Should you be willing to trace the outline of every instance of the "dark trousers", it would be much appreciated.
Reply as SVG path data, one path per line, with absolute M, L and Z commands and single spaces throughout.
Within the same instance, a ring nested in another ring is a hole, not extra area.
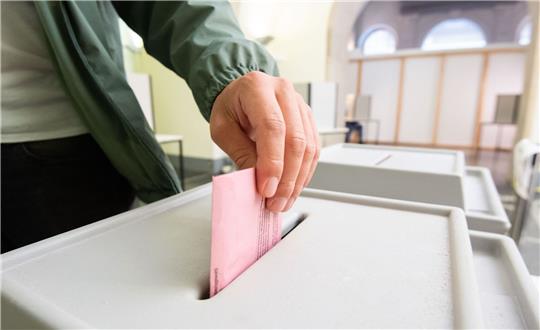
M 86 134 L 81 136 L 35 142 L 1 144 L 1 253 L 5 252 L 111 216 L 128 210 L 134 199 L 134 192 L 125 178 L 118 173 L 90 135 Z

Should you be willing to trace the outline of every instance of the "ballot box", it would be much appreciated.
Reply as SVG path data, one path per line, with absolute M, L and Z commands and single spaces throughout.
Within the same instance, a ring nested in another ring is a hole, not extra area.
M 95 328 L 237 328 L 476 328 L 484 326 L 470 240 L 463 211 L 457 208 L 306 189 L 293 207 L 292 213 L 299 214 L 297 221 L 283 219 L 284 237 L 277 245 L 215 296 L 209 299 L 211 185 L 202 187 L 7 253 L 2 256 L 2 322 L 4 327 Z
M 527 269 L 514 241 L 509 237 L 497 234 L 475 231 L 471 231 L 470 234 L 473 251 L 475 268 L 485 328 L 512 329 L 540 329 L 539 312 L 540 296 Z
M 489 170 L 481 167 L 465 167 L 463 152 L 449 150 L 350 144 L 338 144 L 323 149 L 317 169 L 310 184 L 311 188 L 396 199 L 454 206 L 465 209 L 469 229 L 506 234 L 510 227 L 510 223 L 499 198 Z

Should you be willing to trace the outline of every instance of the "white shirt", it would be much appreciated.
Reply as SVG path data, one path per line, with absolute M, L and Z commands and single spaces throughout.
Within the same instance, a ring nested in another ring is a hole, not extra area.
M 80 135 L 89 131 L 76 113 L 72 101 L 65 90 L 50 56 L 44 32 L 40 24 L 35 7 L 32 2 L 7 2 L 1 1 L 1 8 L 1 105 L 1 143 L 8 143 L 45 140 Z

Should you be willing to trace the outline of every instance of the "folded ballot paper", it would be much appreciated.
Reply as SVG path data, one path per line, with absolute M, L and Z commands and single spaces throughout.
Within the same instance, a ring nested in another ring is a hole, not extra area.
M 265 206 L 265 198 L 257 192 L 255 170 L 252 168 L 218 176 L 213 177 L 212 207 L 211 259 L 210 284 L 210 296 L 213 296 L 225 287 L 276 244 L 281 239 L 281 214 L 268 211 Z

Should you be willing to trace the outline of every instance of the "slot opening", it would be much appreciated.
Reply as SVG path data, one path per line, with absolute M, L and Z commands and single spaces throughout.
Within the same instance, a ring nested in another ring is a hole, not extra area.
M 308 217 L 308 213 L 292 212 L 287 212 L 286 214 L 282 214 L 282 219 L 281 238 L 282 240 L 292 232 L 300 224 Z M 206 300 L 210 299 L 210 285 L 209 279 L 205 285 L 201 287 L 200 292 L 199 290 L 198 300 Z M 254 265 L 258 260 L 251 265 L 248 269 Z

